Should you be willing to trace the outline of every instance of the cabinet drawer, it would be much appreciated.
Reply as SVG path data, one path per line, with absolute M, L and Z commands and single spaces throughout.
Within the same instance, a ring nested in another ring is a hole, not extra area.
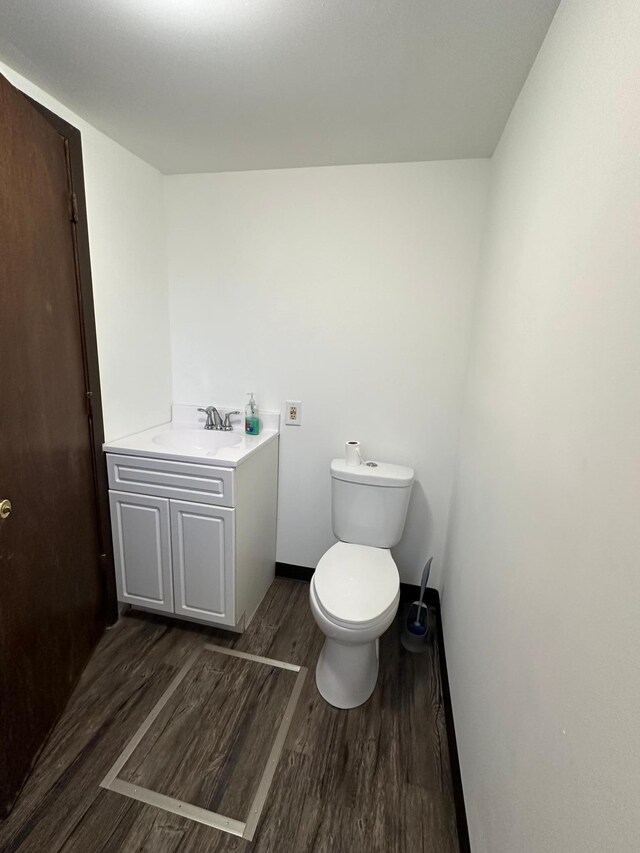
M 234 470 L 200 464 L 115 454 L 107 454 L 107 464 L 110 489 L 190 501 L 219 506 L 233 507 L 235 502 L 234 493 Z

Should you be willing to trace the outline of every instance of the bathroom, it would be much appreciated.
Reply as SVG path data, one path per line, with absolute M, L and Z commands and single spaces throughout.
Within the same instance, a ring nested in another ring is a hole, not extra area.
M 109 502 L 101 506 L 105 616 L 91 637 L 64 640 L 85 649 L 40 742 L 33 744 L 23 778 L 0 825 L 0 851 L 238 850 L 473 851 L 477 853 L 626 853 L 640 849 L 640 743 L 638 732 L 640 635 L 635 619 L 639 592 L 640 422 L 640 6 L 631 0 L 485 0 L 481 3 L 302 4 L 109 3 L 100 11 L 69 0 L 54 9 L 40 0 L 0 7 L 0 76 L 80 132 L 84 179 L 76 220 L 84 278 L 85 344 L 100 386 L 90 405 L 98 483 L 104 502 L 114 489 L 107 459 L 161 459 L 157 453 L 132 455 L 131 437 L 171 423 L 223 448 L 224 430 L 205 430 L 204 407 L 231 413 L 234 440 L 243 441 L 247 392 L 255 392 L 265 444 L 233 470 L 236 551 L 226 585 L 237 583 L 234 615 L 207 621 L 169 607 L 133 607 L 117 588 Z M 379 667 L 370 697 L 353 708 L 338 708 L 323 696 L 315 672 L 326 639 L 309 607 L 314 571 L 336 542 L 332 464 L 357 440 L 363 460 L 413 469 L 406 522 L 391 553 L 397 572 L 394 621 L 379 638 Z M 22 631 L 17 651 L 2 631 L 0 702 L 8 708 L 18 682 L 31 687 L 30 708 L 48 703 L 24 674 L 49 637 L 36 607 L 22 622 L 8 607 L 23 594 L 9 526 L 23 523 L 19 481 L 34 465 L 10 466 L 5 451 L 0 460 L 0 500 L 13 504 L 0 523 L 0 623 Z M 20 395 L 20 418 L 3 404 L 0 437 L 4 449 L 32 430 L 46 438 L 63 408 L 30 422 L 28 412 L 45 389 L 17 390 L 9 368 L 0 384 L 3 401 Z M 408 652 L 399 641 L 428 560 L 430 620 L 424 654 Z M 13 313 L 5 311 L 0 330 L 2 361 L 19 369 L 39 335 L 12 336 Z M 180 729 L 155 730 L 163 698 L 197 710 L 191 738 Z M 71 539 L 74 520 L 64 499 L 45 506 Z M 216 794 L 196 804 L 188 789 L 217 774 Z M 248 542 L 264 565 L 264 590 L 249 571 Z M 4 722 L 1 746 L 6 759 L 23 746 Z M 233 696 L 234 682 L 254 692 L 253 718 L 243 717 L 243 695 Z M 130 744 L 141 763 L 111 773 Z M 67 619 L 53 589 L 45 604 L 58 621 Z M 59 462 L 30 449 L 43 474 Z M 250 466 L 271 453 L 264 481 Z M 10 245 L 3 234 L 3 296 Z M 186 458 L 170 450 L 161 457 L 178 466 Z M 136 800 L 134 786 L 160 795 Z M 25 660 L 7 675 L 10 654 Z M 247 806 L 262 796 L 256 820 Z M 231 823 L 208 823 L 204 810 Z M 197 756 L 216 743 L 208 764 Z M 239 607 L 253 593 L 257 606 Z

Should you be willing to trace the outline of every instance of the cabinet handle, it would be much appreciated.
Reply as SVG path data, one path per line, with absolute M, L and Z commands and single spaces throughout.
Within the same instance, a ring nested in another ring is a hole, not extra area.
M 4 520 L 11 514 L 12 508 L 11 500 L 5 499 L 0 502 L 0 519 Z

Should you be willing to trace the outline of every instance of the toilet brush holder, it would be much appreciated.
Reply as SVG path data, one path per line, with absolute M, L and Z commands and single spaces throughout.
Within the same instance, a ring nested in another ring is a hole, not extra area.
M 403 625 L 401 636 L 401 644 L 407 651 L 415 653 L 421 653 L 427 650 L 430 638 L 429 625 L 429 608 L 424 602 L 414 601 L 409 605 Z
M 401 636 L 401 643 L 406 650 L 416 653 L 425 652 L 428 646 L 429 630 L 429 607 L 423 602 L 430 573 L 433 557 L 427 561 L 423 571 L 420 589 L 420 598 L 409 606 L 403 625 L 403 630 Z

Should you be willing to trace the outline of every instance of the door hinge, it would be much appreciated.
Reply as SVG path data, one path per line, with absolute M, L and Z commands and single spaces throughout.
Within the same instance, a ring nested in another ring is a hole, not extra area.
M 92 391 L 86 391 L 86 397 L 87 415 L 91 418 L 93 417 L 92 402 Z
M 79 221 L 78 212 L 77 197 L 75 192 L 71 192 L 69 196 L 69 211 L 70 221 L 76 223 Z

